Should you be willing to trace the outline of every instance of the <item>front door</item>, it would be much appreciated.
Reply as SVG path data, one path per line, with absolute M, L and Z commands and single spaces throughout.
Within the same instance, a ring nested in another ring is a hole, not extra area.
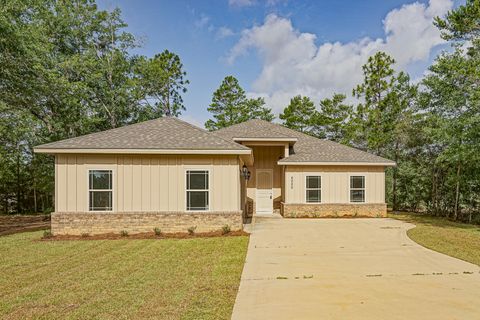
M 273 170 L 269 169 L 256 169 L 256 182 L 257 186 L 256 203 L 256 213 L 273 213 Z

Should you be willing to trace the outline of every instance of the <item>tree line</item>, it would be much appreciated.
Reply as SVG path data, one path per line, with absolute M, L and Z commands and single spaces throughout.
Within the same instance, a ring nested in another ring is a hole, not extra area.
M 11 0 L 0 11 L 0 164 L 0 210 L 7 212 L 51 211 L 53 207 L 53 157 L 32 153 L 34 145 L 107 129 L 163 116 L 179 116 L 185 109 L 182 98 L 189 82 L 180 59 L 176 54 L 166 50 L 150 58 L 130 53 L 139 44 L 134 36 L 126 31 L 118 9 L 109 12 L 98 10 L 95 1 Z M 319 138 L 325 138 L 358 148 L 396 161 L 397 167 L 387 169 L 387 201 L 394 210 L 424 211 L 458 220 L 480 223 L 480 32 L 480 0 L 468 0 L 465 4 L 450 12 L 443 18 L 436 18 L 435 25 L 442 31 L 442 37 L 452 43 L 452 49 L 438 55 L 428 72 L 421 81 L 413 83 L 407 73 L 394 71 L 395 59 L 382 51 L 372 55 L 362 69 L 364 80 L 348 93 L 337 93 L 318 102 L 306 96 L 294 96 L 279 116 L 280 122 L 285 126 Z M 273 121 L 275 117 L 263 98 L 249 98 L 235 77 L 227 76 L 215 92 L 207 109 L 212 116 L 204 125 L 210 131 L 255 118 Z
M 122 21 L 120 10 L 107 11 L 99 10 L 93 0 L 11 0 L 2 2 L 0 9 L 0 197 L 0 208 L 2 212 L 47 212 L 53 210 L 54 176 L 52 157 L 31 152 L 35 145 L 117 127 L 163 116 L 178 116 L 185 109 L 182 98 L 189 82 L 180 59 L 176 54 L 166 50 L 151 57 L 131 54 L 132 50 L 138 46 L 138 41 L 132 34 L 125 31 L 126 24 Z
M 363 67 L 363 82 L 352 89 L 350 100 L 345 93 L 339 93 L 315 103 L 311 98 L 299 95 L 292 98 L 279 117 L 284 126 L 320 138 L 330 139 L 395 161 L 397 166 L 386 171 L 387 201 L 393 210 L 425 211 L 432 214 L 462 221 L 480 223 L 480 17 L 480 0 L 468 0 L 465 4 L 448 13 L 445 18 L 436 18 L 434 23 L 440 29 L 443 38 L 452 44 L 452 50 L 439 54 L 422 80 L 414 84 L 407 73 L 394 71 L 395 59 L 382 51 L 371 56 Z M 213 113 L 213 120 L 208 120 L 205 126 L 211 130 L 232 125 L 253 117 L 271 121 L 274 117 L 262 98 L 248 99 L 234 77 L 227 77 L 214 95 L 209 111 Z M 249 104 L 256 107 L 248 109 Z M 248 114 L 249 110 L 257 115 Z

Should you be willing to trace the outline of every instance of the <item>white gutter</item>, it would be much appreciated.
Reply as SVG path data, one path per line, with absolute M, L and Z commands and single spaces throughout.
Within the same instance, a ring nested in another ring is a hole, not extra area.
M 81 154 L 85 153 L 92 154 L 207 154 L 236 155 L 251 154 L 252 150 L 195 150 L 173 149 L 79 149 L 45 148 L 34 148 L 34 153 L 61 154 Z
M 321 166 L 329 165 L 356 166 L 389 166 L 393 167 L 397 164 L 393 162 L 296 162 L 278 161 L 277 164 L 280 165 L 286 165 L 307 166 L 316 166 L 314 165 Z

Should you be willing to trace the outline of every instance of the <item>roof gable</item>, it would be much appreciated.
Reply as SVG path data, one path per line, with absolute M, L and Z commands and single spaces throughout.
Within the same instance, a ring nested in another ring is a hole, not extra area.
M 297 138 L 297 141 L 293 147 L 293 154 L 280 160 L 278 164 L 287 163 L 296 163 L 300 164 L 305 163 L 359 163 L 357 164 L 367 163 L 389 165 L 395 165 L 393 161 L 338 143 L 324 139 L 319 139 L 308 135 L 285 127 L 281 125 L 258 119 L 254 119 L 215 131 L 216 134 L 226 139 L 230 139 L 242 137 L 275 138 Z

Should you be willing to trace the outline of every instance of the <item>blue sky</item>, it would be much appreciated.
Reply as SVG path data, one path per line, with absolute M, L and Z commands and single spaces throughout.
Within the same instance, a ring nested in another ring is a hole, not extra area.
M 370 55 L 379 50 L 387 51 L 398 60 L 397 68 L 408 71 L 414 79 L 419 78 L 439 51 L 447 47 L 439 37 L 436 29 L 430 25 L 432 17 L 444 13 L 453 6 L 458 5 L 450 0 L 411 1 L 391 0 L 362 1 L 358 0 L 333 1 L 243 0 L 188 1 L 161 1 L 99 0 L 100 8 L 110 10 L 118 6 L 122 11 L 122 17 L 128 25 L 128 30 L 141 39 L 141 47 L 134 51 L 149 57 L 166 49 L 173 51 L 181 57 L 190 83 L 184 98 L 187 110 L 182 117 L 190 122 L 201 125 L 209 118 L 207 110 L 212 94 L 226 75 L 235 75 L 249 95 L 265 97 L 268 104 L 277 113 L 287 104 L 290 97 L 296 94 L 309 95 L 316 101 L 338 91 L 350 94 L 352 86 L 361 80 L 361 66 Z

